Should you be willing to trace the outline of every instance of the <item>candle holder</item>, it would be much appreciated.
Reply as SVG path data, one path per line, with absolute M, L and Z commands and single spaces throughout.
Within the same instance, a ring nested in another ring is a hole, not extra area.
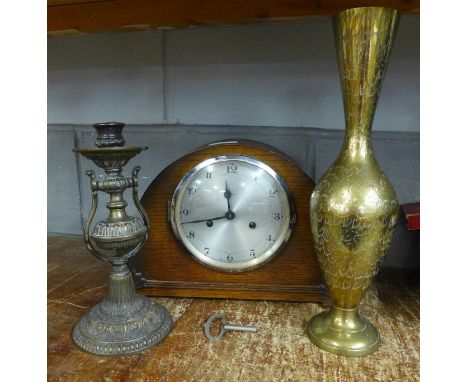
M 163 340 L 172 329 L 172 319 L 167 310 L 146 297 L 136 294 L 132 276 L 127 265 L 128 259 L 137 254 L 147 241 L 149 230 L 149 223 L 146 213 L 138 200 L 138 178 L 139 166 L 133 168 L 132 177 L 122 176 L 122 169 L 128 161 L 148 147 L 122 147 L 125 142 L 121 134 L 124 123 L 108 122 L 93 125 L 97 132 L 96 148 L 76 149 L 74 151 L 93 161 L 96 165 L 104 170 L 107 176 L 104 180 L 97 180 L 94 170 L 87 170 L 85 174 L 89 175 L 92 194 L 92 206 L 84 228 L 84 241 L 89 252 L 101 260 L 110 262 L 112 265 L 107 296 L 79 320 L 73 331 L 73 339 L 79 347 L 91 353 L 103 355 L 118 355 L 132 353 L 146 349 Z M 105 206 L 110 210 L 107 218 L 96 223 L 92 233 L 89 232 L 98 206 L 98 191 L 109 194 L 110 200 Z M 122 196 L 126 188 L 131 188 L 134 203 L 141 217 L 128 216 L 125 210 L 128 204 Z

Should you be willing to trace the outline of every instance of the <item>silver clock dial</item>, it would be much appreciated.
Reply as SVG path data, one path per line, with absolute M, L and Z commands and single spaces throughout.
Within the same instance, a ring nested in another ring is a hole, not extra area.
M 262 162 L 250 157 L 238 155 L 230 155 L 209 159 L 199 164 L 184 177 L 175 191 L 171 204 L 171 220 L 175 234 L 191 254 L 199 261 L 213 268 L 228 271 L 241 271 L 257 267 L 269 260 L 276 254 L 289 238 L 295 217 L 292 206 L 292 201 L 286 185 L 276 172 Z

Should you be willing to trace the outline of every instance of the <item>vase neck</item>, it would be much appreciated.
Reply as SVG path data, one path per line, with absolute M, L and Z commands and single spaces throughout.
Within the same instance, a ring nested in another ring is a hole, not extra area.
M 343 145 L 342 152 L 347 158 L 354 160 L 366 160 L 368 157 L 373 156 L 371 138 L 371 130 L 369 125 L 356 125 L 350 126 L 348 125 L 346 129 Z
M 367 7 L 363 8 L 352 8 L 333 17 L 334 32 L 344 107 L 346 127 L 346 132 L 343 153 L 348 153 L 351 158 L 356 159 L 366 158 L 372 155 L 370 136 L 373 119 L 398 24 L 399 15 L 396 10 L 380 7 Z

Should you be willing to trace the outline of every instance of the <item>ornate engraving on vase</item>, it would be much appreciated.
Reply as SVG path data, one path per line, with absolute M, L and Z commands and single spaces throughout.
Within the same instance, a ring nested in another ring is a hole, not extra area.
M 319 262 L 333 302 L 333 308 L 312 318 L 307 327 L 307 333 L 312 341 L 321 348 L 342 355 L 366 355 L 376 350 L 379 342 L 378 332 L 370 323 L 359 315 L 357 307 L 374 277 L 389 246 L 397 219 L 399 206 L 396 194 L 388 179 L 379 166 L 373 154 L 370 135 L 373 118 L 398 22 L 398 11 L 385 8 L 357 8 L 344 11 L 334 17 L 335 40 L 341 78 L 346 127 L 343 146 L 337 159 L 322 178 L 311 196 L 310 211 L 312 235 Z
M 388 193 L 392 194 L 392 189 L 387 180 L 383 176 L 374 183 L 370 178 L 368 172 L 351 167 L 347 169 L 338 165 L 334 170 L 325 176 L 314 192 L 311 201 L 311 221 L 314 244 L 325 280 L 330 290 L 334 303 L 340 307 L 347 309 L 355 308 L 358 304 L 377 271 L 381 260 L 388 248 L 396 222 L 398 211 L 398 205 L 395 194 L 391 195 L 396 199 L 383 199 Z M 330 181 L 336 178 L 337 174 L 343 174 L 337 182 Z M 354 180 L 350 181 L 350 172 Z

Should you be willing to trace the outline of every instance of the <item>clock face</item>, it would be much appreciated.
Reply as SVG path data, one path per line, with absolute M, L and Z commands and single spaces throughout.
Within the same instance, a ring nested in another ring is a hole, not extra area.
M 271 259 L 288 240 L 295 220 L 292 199 L 284 182 L 275 171 L 264 163 L 250 157 L 238 155 L 229 155 L 209 159 L 201 163 L 189 172 L 178 185 L 171 203 L 171 221 L 175 234 L 189 252 L 199 261 L 211 267 L 226 271 L 243 271 L 257 267 Z

